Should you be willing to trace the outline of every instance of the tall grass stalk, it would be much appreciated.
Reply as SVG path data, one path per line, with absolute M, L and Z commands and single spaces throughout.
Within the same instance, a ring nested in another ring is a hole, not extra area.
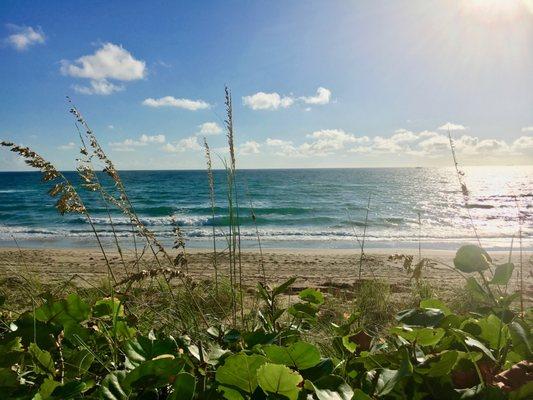
M 215 186 L 213 173 L 212 168 L 212 161 L 210 149 L 206 138 L 204 136 L 204 142 L 205 154 L 207 166 L 207 173 L 209 189 L 210 201 L 211 208 L 212 214 L 212 225 L 213 247 L 213 265 L 215 281 L 215 290 L 218 295 L 218 281 L 219 277 L 217 261 L 216 233 L 215 216 L 215 207 L 216 203 L 215 198 Z
M 369 214 L 371 201 L 371 194 L 370 192 L 368 199 L 366 210 L 365 220 L 363 234 L 361 243 L 361 247 L 359 263 L 359 268 L 358 275 L 360 281 L 361 277 L 363 261 L 365 255 L 364 251 L 368 221 Z

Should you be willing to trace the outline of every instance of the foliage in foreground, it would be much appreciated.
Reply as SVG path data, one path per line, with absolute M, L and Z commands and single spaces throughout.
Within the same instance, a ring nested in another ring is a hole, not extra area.
M 359 400 L 377 398 L 400 399 L 461 399 L 466 398 L 529 399 L 533 392 L 531 357 L 531 316 L 513 312 L 511 305 L 517 296 L 504 293 L 514 268 L 512 264 L 496 266 L 490 282 L 482 273 L 490 266 L 490 256 L 476 246 L 465 246 L 458 251 L 455 261 L 456 268 L 468 274 L 466 286 L 481 306 L 467 315 L 457 315 L 438 299 L 423 299 L 417 308 L 402 311 L 396 315 L 397 324 L 381 337 L 370 337 L 361 326 L 362 316 L 355 313 L 332 325 L 334 334 L 328 337 L 330 354 L 321 354 L 317 345 L 305 340 L 316 328 L 325 295 L 311 288 L 301 291 L 297 302 L 285 308 L 280 306 L 280 298 L 294 282 L 294 278 L 275 288 L 259 284 L 255 293 L 261 304 L 248 315 L 253 324 L 251 329 L 228 328 L 222 320 L 206 328 L 203 336 L 188 337 L 187 332 L 164 333 L 160 331 L 141 332 L 134 329 L 132 316 L 128 312 L 128 298 L 124 294 L 101 299 L 89 304 L 75 293 L 61 299 L 42 294 L 42 304 L 14 319 L 4 310 L 0 322 L 0 392 L 6 399 L 73 399 L 77 398 L 130 399 L 278 399 Z M 480 282 L 471 275 L 479 274 Z

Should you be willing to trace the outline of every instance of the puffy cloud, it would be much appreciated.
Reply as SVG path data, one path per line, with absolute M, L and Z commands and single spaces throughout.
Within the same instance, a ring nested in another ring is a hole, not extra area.
M 331 97 L 331 91 L 323 87 L 319 87 L 316 92 L 316 95 L 307 97 L 303 96 L 297 98 L 290 96 L 283 96 L 276 92 L 268 93 L 262 92 L 258 92 L 252 95 L 246 96 L 243 97 L 243 104 L 253 110 L 276 110 L 280 108 L 287 108 L 292 106 L 297 100 L 310 105 L 320 105 L 329 104 Z M 306 107 L 304 111 L 310 111 L 310 107 Z
M 172 107 L 184 109 L 194 111 L 201 109 L 206 109 L 210 107 L 210 104 L 202 100 L 192 100 L 184 98 L 175 98 L 172 96 L 166 96 L 158 99 L 150 98 L 145 99 L 142 103 L 143 105 L 156 108 L 161 107 Z
M 202 150 L 202 147 L 198 141 L 198 138 L 195 136 L 191 136 L 180 140 L 175 144 L 167 143 L 161 148 L 164 151 L 170 153 L 180 153 L 189 150 L 197 151 Z
M 221 127 L 215 122 L 206 122 L 200 125 L 199 124 L 200 131 L 196 134 L 199 135 L 207 136 L 212 135 L 217 135 L 221 133 L 222 131 L 222 127 Z
M 121 46 L 109 42 L 103 44 L 94 54 L 82 56 L 73 62 L 66 60 L 62 60 L 60 70 L 63 75 L 90 80 L 90 86 L 73 86 L 78 93 L 88 94 L 107 95 L 124 89 L 124 87 L 111 83 L 110 80 L 120 81 L 124 82 L 138 80 L 144 78 L 146 74 L 146 65 L 145 61 L 135 59 L 132 54 Z
M 317 91 L 315 96 L 305 97 L 301 97 L 302 101 L 307 104 L 320 105 L 328 104 L 330 101 L 331 96 L 331 92 L 330 90 L 323 87 L 318 87 Z
M 40 27 L 35 28 L 27 26 L 20 26 L 12 24 L 8 24 L 7 27 L 13 33 L 3 40 L 5 43 L 11 46 L 18 51 L 22 51 L 26 50 L 30 47 L 37 44 L 43 44 L 45 41 L 45 35 Z
M 254 141 L 246 141 L 246 142 L 239 146 L 238 151 L 240 155 L 244 155 L 257 154 L 260 152 L 259 149 L 261 145 L 258 142 Z
M 126 139 L 120 142 L 110 142 L 109 145 L 116 151 L 134 151 L 134 148 L 137 147 L 147 146 L 149 144 L 160 144 L 165 143 L 166 139 L 165 135 L 162 134 L 150 136 L 143 133 L 138 139 Z
M 526 126 L 528 127 L 524 127 L 520 130 L 523 132 L 533 132 L 533 126 Z
M 259 92 L 252 95 L 243 97 L 243 104 L 253 110 L 275 110 L 279 108 L 287 108 L 291 106 L 294 102 L 294 98 L 286 96 L 284 98 L 275 92 L 271 93 Z
M 437 128 L 438 130 L 451 131 L 466 130 L 466 126 L 465 128 L 463 125 L 451 123 L 452 122 L 447 122 L 447 123 Z
M 109 95 L 115 92 L 124 90 L 124 86 L 120 85 L 116 85 L 106 80 L 90 80 L 90 86 L 86 86 L 74 85 L 73 88 L 76 92 L 83 94 L 91 95 L 95 94 L 96 95 Z

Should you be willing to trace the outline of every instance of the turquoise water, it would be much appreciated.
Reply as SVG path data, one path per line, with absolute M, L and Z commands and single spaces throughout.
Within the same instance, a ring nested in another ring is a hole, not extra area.
M 242 170 L 238 172 L 239 196 L 243 243 L 245 247 L 257 247 L 255 226 L 251 217 L 253 207 L 262 245 L 275 248 L 298 247 L 354 248 L 363 234 L 369 195 L 370 199 L 366 232 L 366 245 L 370 247 L 395 248 L 417 247 L 419 239 L 424 248 L 454 249 L 461 243 L 474 240 L 468 210 L 484 246 L 493 249 L 509 248 L 512 236 L 519 230 L 518 213 L 522 218 L 523 244 L 526 249 L 531 249 L 533 186 L 533 167 L 472 167 L 466 169 L 466 181 L 471 193 L 468 209 L 463 206 L 463 199 L 453 170 L 447 168 Z M 206 171 L 126 171 L 121 173 L 132 202 L 142 221 L 166 243 L 172 243 L 172 220 L 180 225 L 190 247 L 206 247 L 211 245 L 213 223 L 222 246 L 227 222 L 227 214 L 224 171 L 215 171 L 217 205 L 214 221 L 211 216 Z M 40 173 L 30 172 L 0 172 L 0 246 L 14 246 L 13 237 L 21 244 L 55 246 L 95 246 L 92 234 L 84 218 L 78 215 L 59 216 L 54 207 L 54 201 L 46 195 L 47 185 L 40 182 Z M 111 232 L 105 208 L 94 194 L 82 191 L 101 236 L 111 239 Z M 131 242 L 128 219 L 116 211 L 113 215 L 116 228 L 125 245 Z M 77 182 L 76 173 L 65 173 L 73 182 Z

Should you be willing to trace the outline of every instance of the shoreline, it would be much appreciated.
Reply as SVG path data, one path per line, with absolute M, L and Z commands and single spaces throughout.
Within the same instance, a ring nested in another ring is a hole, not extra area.
M 389 256 L 396 254 L 414 255 L 416 265 L 418 249 L 408 249 L 404 252 L 394 249 L 369 250 L 365 255 L 361 271 L 361 279 L 358 278 L 359 252 L 354 250 L 338 249 L 268 249 L 263 251 L 263 258 L 257 250 L 245 249 L 242 253 L 243 281 L 245 285 L 254 286 L 264 277 L 260 265 L 264 265 L 266 279 L 269 284 L 278 284 L 293 276 L 297 276 L 296 288 L 313 287 L 328 291 L 355 288 L 363 281 L 377 279 L 389 283 L 392 296 L 408 298 L 412 293 L 414 283 L 403 267 L 403 261 L 389 261 Z M 38 249 L 10 247 L 0 249 L 0 282 L 26 275 L 48 284 L 58 284 L 68 280 L 77 286 L 86 287 L 102 283 L 108 277 L 107 266 L 101 252 L 95 249 Z M 465 279 L 452 267 L 455 252 L 446 250 L 422 250 L 422 257 L 429 258 L 436 263 L 422 269 L 422 279 L 441 297 L 450 299 L 465 285 Z M 110 264 L 119 279 L 140 270 L 150 270 L 157 265 L 153 257 L 147 254 L 136 264 L 133 251 L 124 251 L 124 263 L 116 250 L 107 253 Z M 192 279 L 211 280 L 214 276 L 212 251 L 199 249 L 187 249 L 188 269 L 187 273 Z M 226 254 L 221 251 L 217 254 L 219 277 L 228 277 L 228 259 Z M 492 252 L 494 264 L 507 262 L 508 252 Z M 532 252 L 522 253 L 526 271 L 530 270 Z M 525 280 L 527 288 L 533 289 L 530 274 L 526 272 Z M 512 258 L 514 262 L 518 261 L 519 253 L 515 252 Z M 176 255 L 175 251 L 171 251 L 170 256 Z M 512 285 L 516 282 L 513 276 Z

